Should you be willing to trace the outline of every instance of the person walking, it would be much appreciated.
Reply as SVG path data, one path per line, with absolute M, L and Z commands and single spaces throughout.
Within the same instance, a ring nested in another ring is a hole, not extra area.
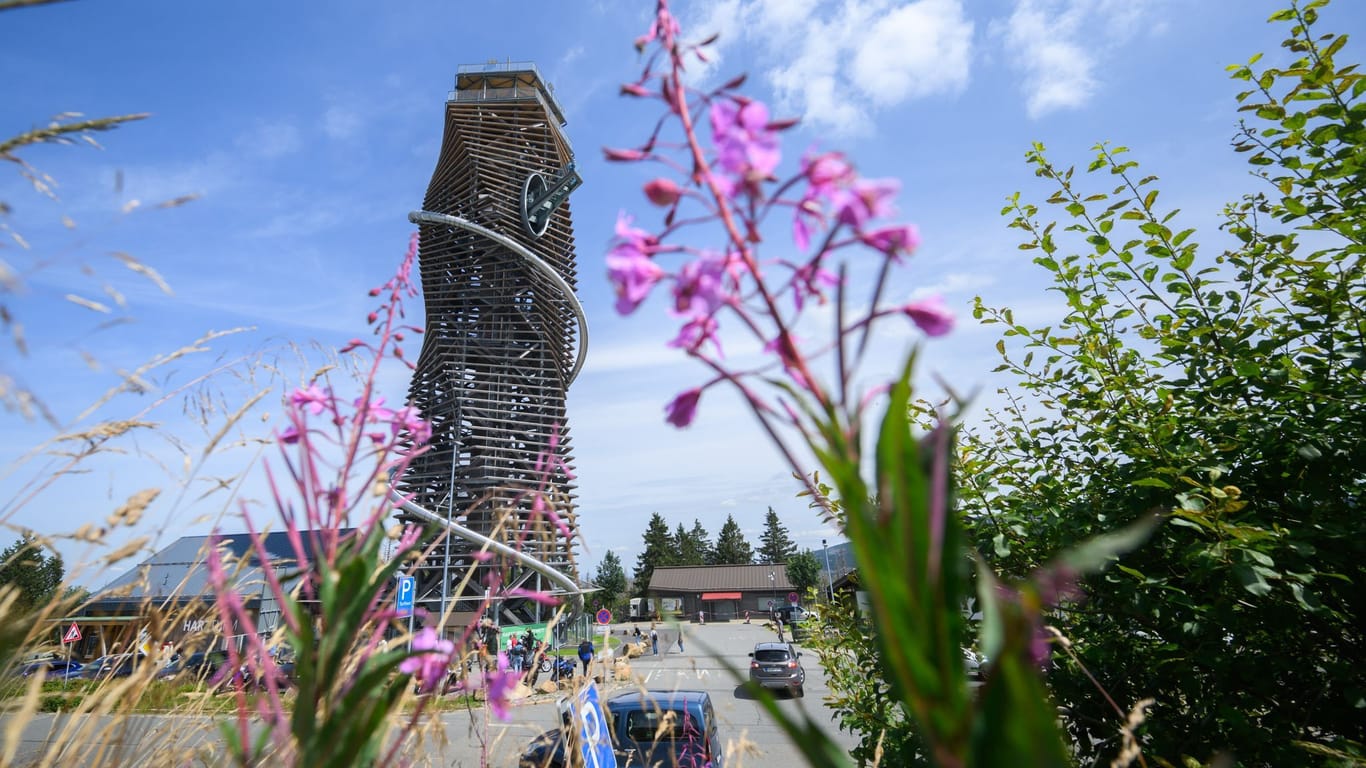
M 657 630 L 652 626 L 649 633 L 653 653 L 654 657 L 659 655 L 659 639 Z
M 578 650 L 578 655 L 582 663 L 584 677 L 588 675 L 589 666 L 595 652 L 594 646 L 590 639 L 586 638 L 580 643 Z
M 679 652 L 684 653 L 683 631 L 680 625 L 679 629 L 677 641 Z

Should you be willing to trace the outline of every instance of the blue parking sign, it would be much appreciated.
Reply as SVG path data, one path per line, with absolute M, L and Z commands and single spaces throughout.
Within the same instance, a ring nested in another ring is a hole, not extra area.
M 415 577 L 407 576 L 399 576 L 396 592 L 396 616 L 405 617 L 412 615 L 414 607 L 416 584 Z
M 572 699 L 571 706 L 573 710 L 575 721 L 579 726 L 579 741 L 585 768 L 616 768 L 616 759 L 606 721 L 602 711 L 600 699 L 595 685 L 591 682 Z

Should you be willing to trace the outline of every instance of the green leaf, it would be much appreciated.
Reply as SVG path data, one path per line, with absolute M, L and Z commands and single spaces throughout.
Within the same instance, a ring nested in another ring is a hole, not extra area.
M 1260 571 L 1246 565 L 1240 564 L 1233 567 L 1234 575 L 1246 591 L 1256 596 L 1261 597 L 1270 593 L 1272 588 L 1266 581 Z

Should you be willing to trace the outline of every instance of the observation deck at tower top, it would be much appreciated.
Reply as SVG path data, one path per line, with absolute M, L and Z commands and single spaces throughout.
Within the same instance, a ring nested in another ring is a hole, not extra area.
M 534 99 L 540 101 L 548 113 L 554 117 L 559 126 L 564 126 L 566 122 L 560 106 L 553 95 L 553 87 L 541 75 L 534 62 L 510 62 L 460 65 L 457 70 L 454 90 L 449 93 L 448 102 L 500 102 Z

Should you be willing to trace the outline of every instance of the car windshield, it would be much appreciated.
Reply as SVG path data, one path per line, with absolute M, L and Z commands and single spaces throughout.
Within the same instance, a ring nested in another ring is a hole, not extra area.
M 693 723 L 693 719 L 684 712 L 675 710 L 650 710 L 627 712 L 626 731 L 627 735 L 631 740 L 639 742 L 656 742 L 656 733 L 659 740 L 687 740 L 700 738 L 700 734 Z M 664 730 L 661 734 L 661 724 Z
M 789 655 L 787 651 L 782 649 L 760 649 L 755 651 L 754 655 L 755 661 L 766 663 L 780 663 L 789 661 Z

